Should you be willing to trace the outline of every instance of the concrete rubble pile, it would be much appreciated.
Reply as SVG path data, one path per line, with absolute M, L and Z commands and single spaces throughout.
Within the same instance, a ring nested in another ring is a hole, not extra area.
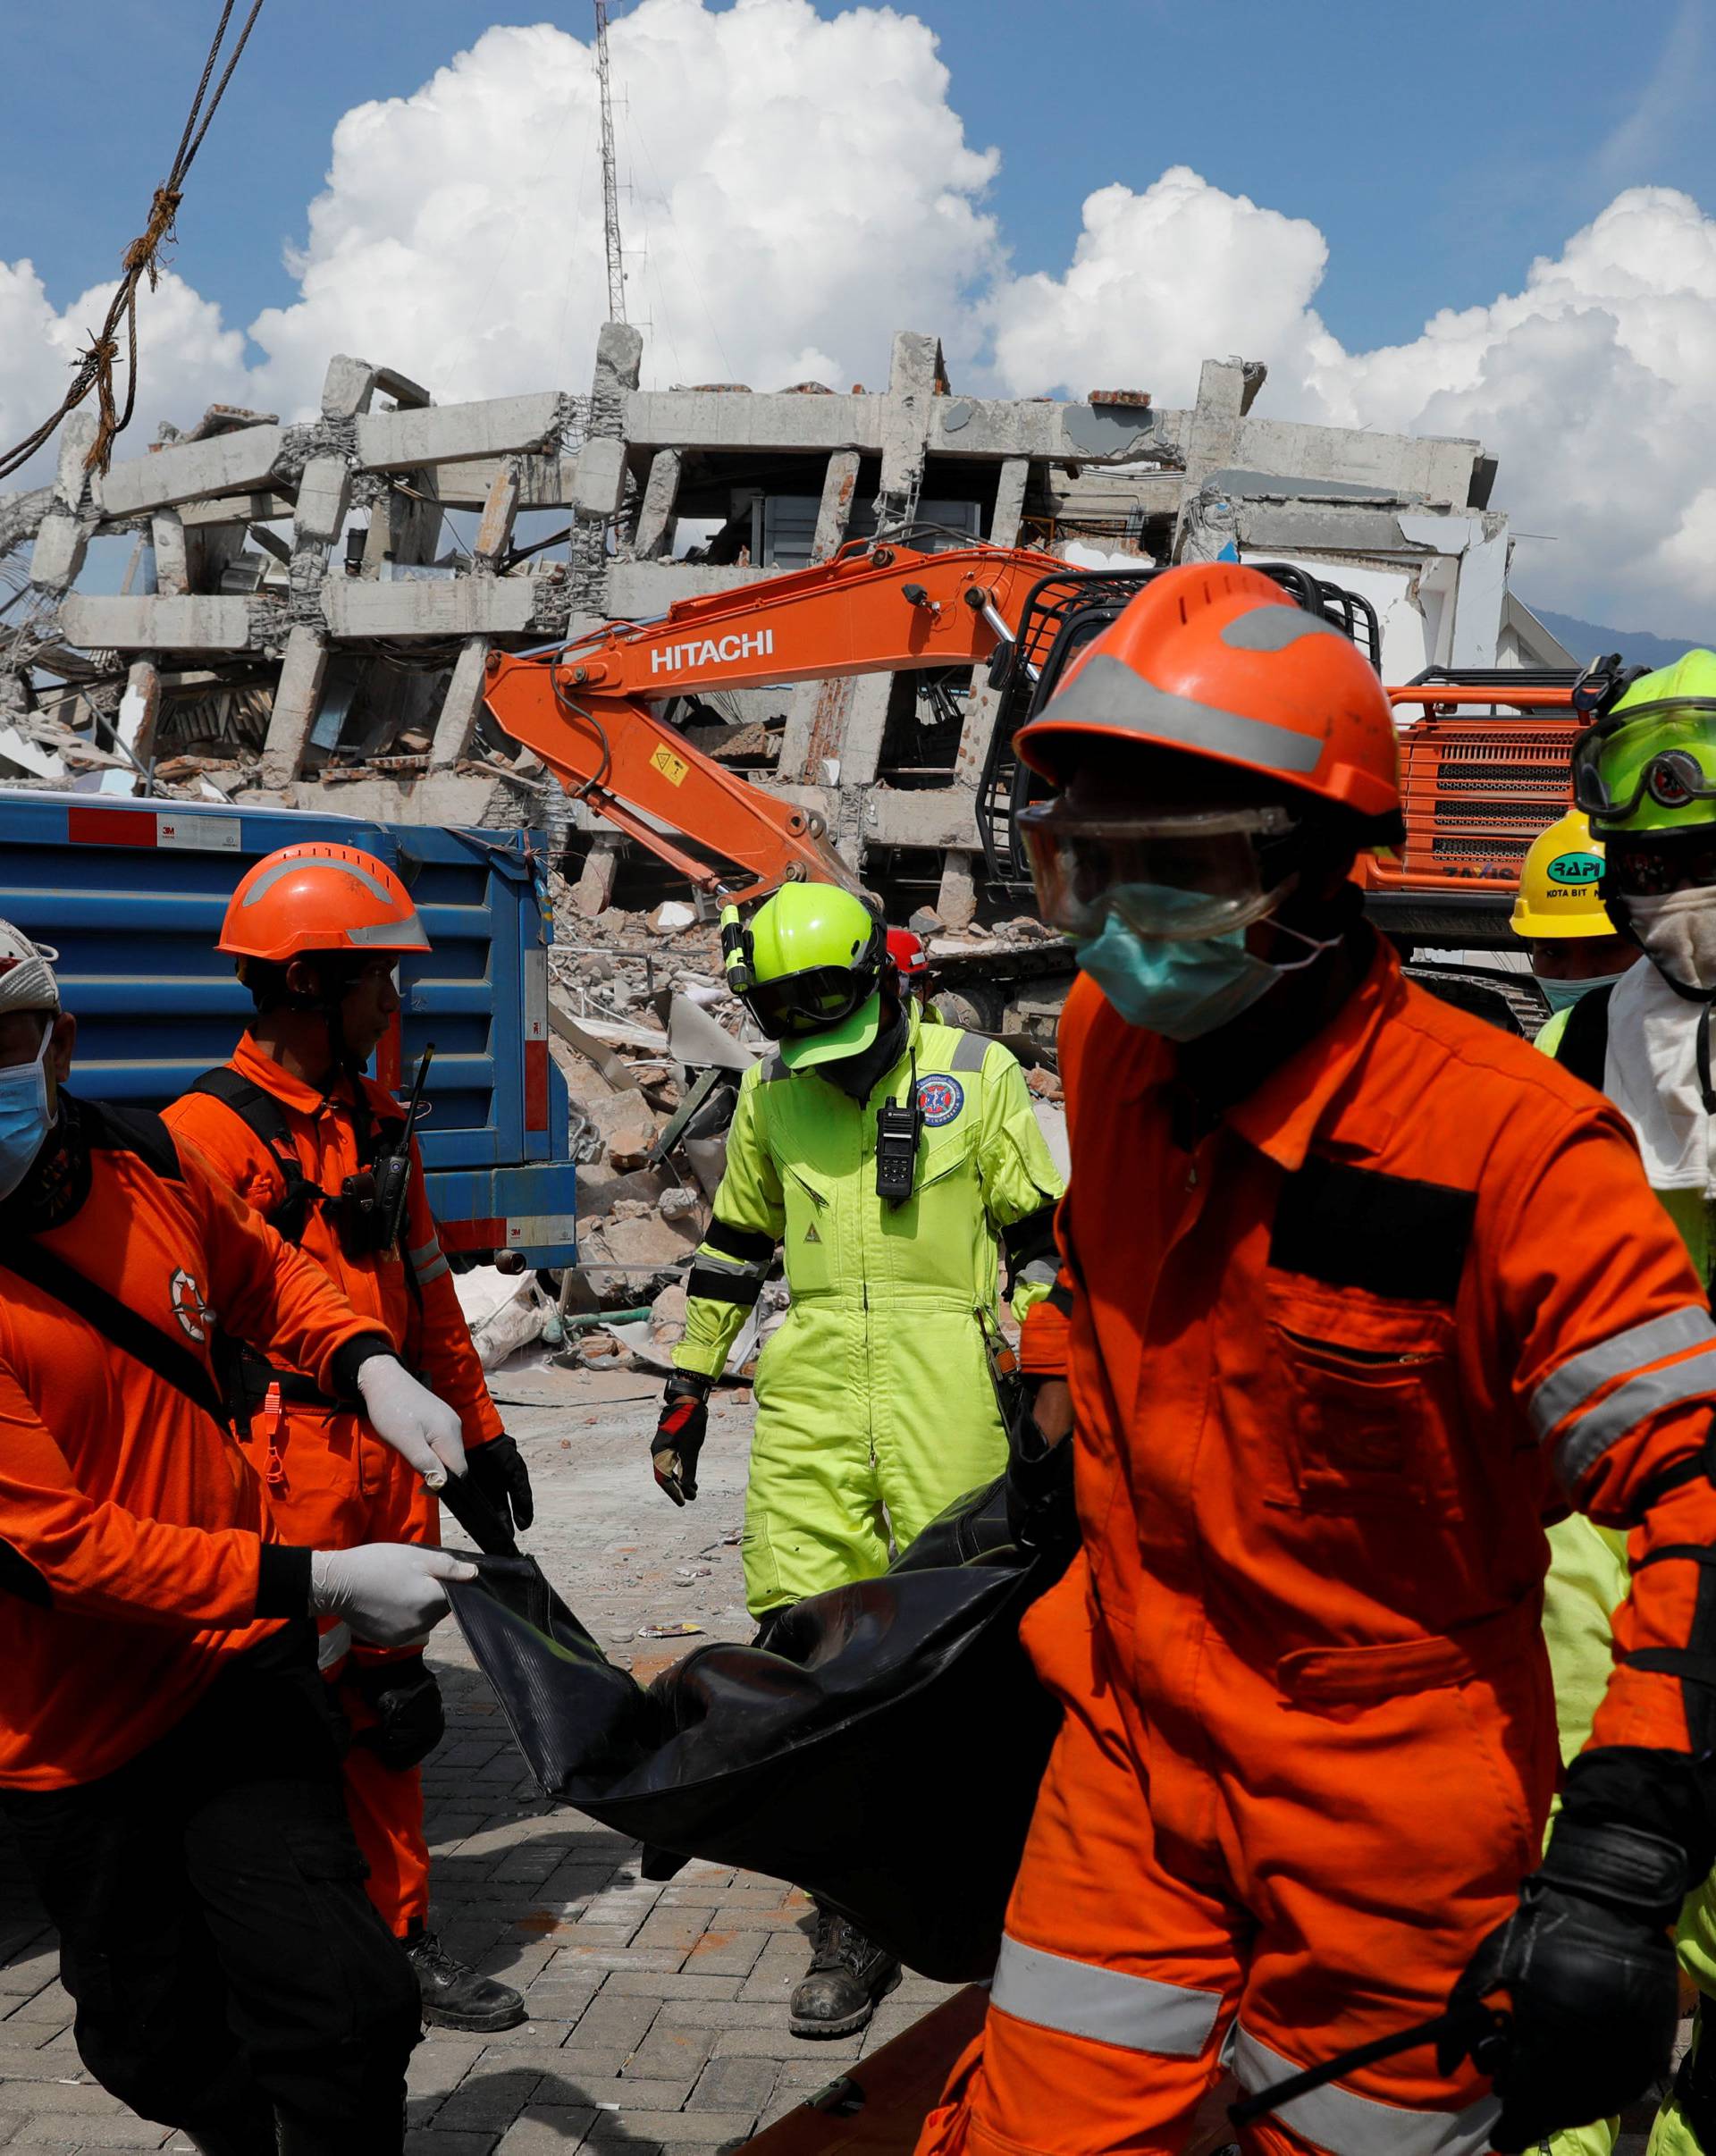
M 446 405 L 389 365 L 339 354 L 307 421 L 220 405 L 97 476 L 86 469 L 94 419 L 72 416 L 52 482 L 0 496 L 0 781 L 328 809 L 404 823 L 543 827 L 577 850 L 592 914 L 606 908 L 630 845 L 493 725 L 482 699 L 487 661 L 826 561 L 845 543 L 885 533 L 923 545 L 1027 545 L 1080 567 L 1141 568 L 1179 558 L 1282 559 L 1361 593 L 1376 610 L 1384 674 L 1406 681 L 1426 666 L 1560 661 L 1565 655 L 1507 591 L 1508 519 L 1488 505 L 1496 467 L 1479 442 L 1299 425 L 1266 416 L 1263 367 L 1238 358 L 1206 362 L 1195 406 L 1168 409 L 1138 389 L 1096 390 L 1069 400 L 986 399 L 957 393 L 934 336 L 899 333 L 885 387 L 643 386 L 642 332 L 613 323 L 600 331 L 590 386 Z M 981 671 L 871 676 L 686 695 L 663 711 L 691 743 L 757 786 L 812 809 L 863 880 L 963 931 L 982 915 L 987 886 L 976 815 L 1000 701 Z

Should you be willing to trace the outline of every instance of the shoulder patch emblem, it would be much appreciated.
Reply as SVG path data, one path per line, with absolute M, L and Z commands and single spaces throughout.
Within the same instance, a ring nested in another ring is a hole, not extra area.
M 206 1343 L 207 1335 L 206 1326 L 214 1322 L 214 1313 L 206 1304 L 196 1282 L 189 1273 L 181 1268 L 173 1273 L 169 1288 L 170 1302 L 174 1315 L 186 1335 L 198 1343 Z
M 934 1128 L 948 1124 L 959 1116 L 964 1105 L 964 1091 L 958 1079 L 949 1074 L 938 1074 L 921 1078 L 918 1086 L 918 1100 L 926 1125 Z

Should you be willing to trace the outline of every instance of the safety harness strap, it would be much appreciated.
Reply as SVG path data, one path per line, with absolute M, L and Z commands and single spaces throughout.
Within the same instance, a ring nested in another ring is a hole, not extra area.
M 21 1240 L 5 1248 L 0 1264 L 84 1318 L 106 1339 L 186 1397 L 223 1428 L 231 1428 L 227 1410 L 208 1372 L 194 1354 L 172 1342 L 146 1319 L 34 1240 Z
M 219 1100 L 265 1146 L 287 1185 L 282 1200 L 265 1217 L 284 1240 L 297 1245 L 304 1235 L 311 1209 L 327 1195 L 302 1172 L 282 1105 L 270 1092 L 226 1065 L 204 1072 L 187 1091 Z
M 1572 1006 L 1552 1058 L 1596 1091 L 1602 1091 L 1605 1073 L 1612 986 L 1586 993 Z

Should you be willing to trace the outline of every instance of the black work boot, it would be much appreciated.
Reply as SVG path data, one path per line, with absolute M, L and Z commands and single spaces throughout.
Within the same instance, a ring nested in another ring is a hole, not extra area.
M 528 2017 L 521 1992 L 471 1968 L 442 1948 L 436 1933 L 420 1929 L 401 1941 L 419 1982 L 424 2020 L 433 2025 L 469 2032 L 492 2033 L 519 2025 Z
M 843 2036 L 857 2032 L 869 2024 L 878 2002 L 900 1982 L 901 1965 L 845 1918 L 819 1908 L 811 1968 L 791 1996 L 788 2027 L 794 2035 L 814 2039 Z

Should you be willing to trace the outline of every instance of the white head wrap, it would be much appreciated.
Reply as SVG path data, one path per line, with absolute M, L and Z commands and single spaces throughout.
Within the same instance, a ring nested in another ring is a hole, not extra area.
M 55 947 L 38 944 L 8 922 L 0 919 L 0 1014 L 21 1010 L 44 1010 L 58 1013 L 61 1007 L 58 984 L 50 963 L 60 956 Z

